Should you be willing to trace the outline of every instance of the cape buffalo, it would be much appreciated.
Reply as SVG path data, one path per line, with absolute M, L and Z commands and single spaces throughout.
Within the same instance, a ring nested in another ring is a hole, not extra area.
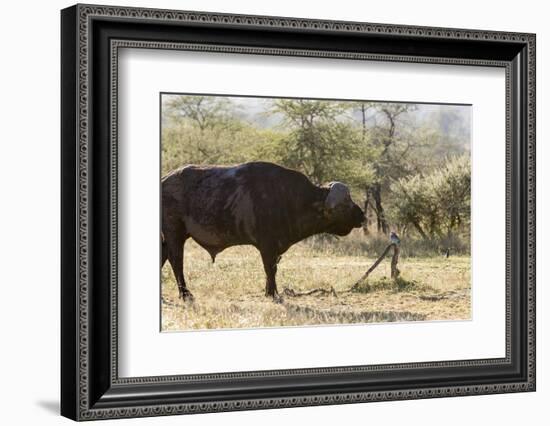
M 267 278 L 265 294 L 279 300 L 275 278 L 279 259 L 292 245 L 314 234 L 327 233 L 345 236 L 354 228 L 360 227 L 365 218 L 361 209 L 352 201 L 348 187 L 341 182 L 334 182 L 325 187 L 316 186 L 304 175 L 299 172 L 267 162 L 252 162 L 234 166 L 200 166 L 190 165 L 171 172 L 162 179 L 162 265 L 169 260 L 177 281 L 180 298 L 192 300 L 193 296 L 186 286 L 183 270 L 183 249 L 185 241 L 190 237 L 208 251 L 214 261 L 217 254 L 230 246 L 241 245 L 253 245 L 259 250 Z

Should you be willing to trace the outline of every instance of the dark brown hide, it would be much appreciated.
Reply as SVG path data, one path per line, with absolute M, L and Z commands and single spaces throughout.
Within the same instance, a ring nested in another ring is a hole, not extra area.
M 275 278 L 278 260 L 292 245 L 312 235 L 326 232 L 343 236 L 348 234 L 353 228 L 360 227 L 364 219 L 363 211 L 349 198 L 349 191 L 342 183 L 335 183 L 331 195 L 327 200 L 331 187 L 319 187 L 311 183 L 307 177 L 300 173 L 271 163 L 255 162 L 234 166 L 188 166 L 175 170 L 162 179 L 162 265 L 168 258 L 174 272 L 182 298 L 193 298 L 186 286 L 183 273 L 183 246 L 189 236 L 209 252 L 213 261 L 218 253 L 231 246 L 248 244 L 254 246 L 260 251 L 267 278 L 266 295 L 277 297 Z

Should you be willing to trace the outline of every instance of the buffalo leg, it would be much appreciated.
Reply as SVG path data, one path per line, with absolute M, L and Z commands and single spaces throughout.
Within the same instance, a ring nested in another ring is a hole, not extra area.
M 276 280 L 277 264 L 280 257 L 268 252 L 261 252 L 262 259 L 266 276 L 266 283 L 265 294 L 267 297 L 271 297 L 276 301 L 280 300 L 277 289 Z
M 165 263 L 168 258 L 168 251 L 167 244 L 163 237 L 162 238 L 162 243 L 161 241 L 162 247 L 162 255 L 161 264 L 161 268 L 163 267 Z
M 184 243 L 187 238 L 183 236 L 179 238 L 172 236 L 166 240 L 167 250 L 167 256 L 175 276 L 177 283 L 180 297 L 184 300 L 193 300 L 193 296 L 186 286 L 183 269 L 183 263 Z

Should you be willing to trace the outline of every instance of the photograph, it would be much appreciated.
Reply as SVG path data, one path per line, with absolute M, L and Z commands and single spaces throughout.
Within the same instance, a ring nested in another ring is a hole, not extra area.
M 472 316 L 471 243 L 471 162 L 472 104 L 441 104 L 398 101 L 274 97 L 162 92 L 159 104 L 161 164 L 160 189 L 160 311 L 162 332 L 426 321 L 468 321 Z

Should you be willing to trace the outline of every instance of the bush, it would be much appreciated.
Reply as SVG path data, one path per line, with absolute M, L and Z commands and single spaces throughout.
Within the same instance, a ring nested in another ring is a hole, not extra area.
M 418 174 L 397 180 L 391 185 L 392 198 L 388 213 L 394 223 L 412 227 L 425 239 L 440 237 L 445 234 L 449 236 L 458 231 L 469 232 L 470 220 L 470 196 L 471 188 L 470 159 L 468 155 L 462 155 L 448 160 L 441 166 L 426 175 Z

